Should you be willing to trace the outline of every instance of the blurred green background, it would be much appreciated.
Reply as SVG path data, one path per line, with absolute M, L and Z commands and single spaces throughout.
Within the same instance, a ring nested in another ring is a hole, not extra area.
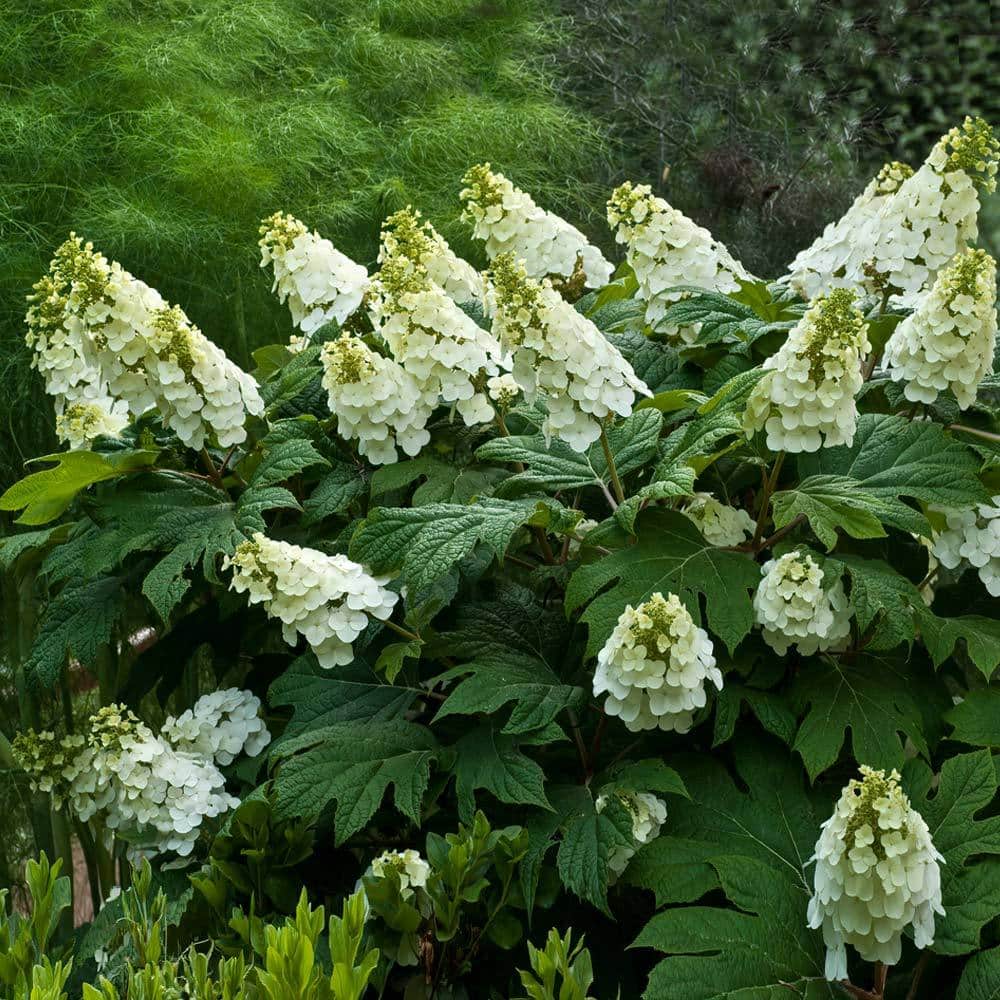
M 936 136 L 968 112 L 1000 124 L 1000 91 L 993 82 L 1000 51 L 990 0 L 892 2 L 760 0 L 348 0 L 14 0 L 0 8 L 0 377 L 0 485 L 17 478 L 25 458 L 53 446 L 50 411 L 23 347 L 24 298 L 60 240 L 73 228 L 186 309 L 195 322 L 244 366 L 253 347 L 288 336 L 289 322 L 256 264 L 259 217 L 280 208 L 297 214 L 358 260 L 372 263 L 382 216 L 411 202 L 430 216 L 460 252 L 476 255 L 458 218 L 460 177 L 467 165 L 484 158 L 609 247 L 602 207 L 610 186 L 626 178 L 646 182 L 721 238 L 754 272 L 772 277 L 848 204 L 886 157 L 919 162 Z M 1000 240 L 1000 207 L 995 199 L 984 214 L 984 239 L 995 252 Z

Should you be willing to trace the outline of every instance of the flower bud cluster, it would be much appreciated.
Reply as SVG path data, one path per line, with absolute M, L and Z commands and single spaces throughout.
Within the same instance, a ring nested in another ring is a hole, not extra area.
M 696 525 L 703 536 L 711 545 L 728 547 L 742 544 L 755 530 L 755 521 L 745 510 L 724 504 L 707 493 L 696 493 L 683 509 L 683 513 Z
M 807 452 L 853 442 L 858 414 L 855 396 L 863 384 L 862 363 L 870 348 L 864 318 L 854 304 L 853 293 L 845 289 L 836 289 L 813 301 L 778 352 L 767 359 L 763 366 L 766 372 L 750 395 L 744 420 L 748 436 L 761 429 L 766 431 L 768 448 L 774 451 Z
M 468 427 L 493 420 L 494 412 L 485 389 L 488 378 L 500 373 L 501 349 L 496 339 L 473 320 L 424 271 L 415 269 L 407 257 L 395 255 L 385 258 L 373 284 L 373 318 L 393 357 L 421 385 L 425 398 L 453 405 Z
M 241 543 L 232 555 L 224 560 L 223 569 L 233 568 L 232 590 L 249 595 L 250 604 L 262 604 L 268 615 L 282 622 L 284 640 L 294 646 L 300 634 L 305 638 L 322 666 L 328 668 L 349 663 L 353 660 L 352 644 L 368 626 L 370 617 L 385 621 L 390 615 L 399 595 L 384 588 L 389 577 L 373 577 L 360 565 L 341 554 L 328 555 L 317 550 L 270 539 L 258 531 L 252 538 Z
M 103 827 L 126 840 L 134 851 L 158 853 L 172 851 L 184 857 L 191 853 L 204 819 L 219 816 L 240 803 L 226 792 L 220 765 L 230 764 L 241 752 L 256 757 L 271 739 L 259 713 L 260 701 L 249 692 L 231 689 L 204 696 L 179 718 L 169 717 L 158 736 L 123 705 L 109 705 L 90 717 L 87 735 L 72 734 L 59 739 L 53 733 L 28 731 L 18 735 L 12 746 L 16 761 L 27 772 L 32 789 L 50 793 L 57 808 L 68 805 L 83 823 L 97 816 Z
M 494 332 L 504 349 L 513 354 L 513 374 L 529 402 L 541 395 L 549 408 L 543 431 L 566 442 L 575 450 L 582 453 L 599 438 L 603 421 L 612 415 L 626 416 L 631 413 L 636 394 L 650 395 L 649 390 L 625 359 L 594 324 L 565 301 L 546 280 L 540 283 L 528 276 L 523 265 L 506 253 L 494 261 L 490 299 Z
M 753 605 L 757 623 L 762 626 L 764 640 L 779 654 L 784 655 L 793 644 L 805 655 L 840 647 L 850 635 L 850 622 L 853 611 L 839 579 L 828 587 L 824 572 L 808 552 L 792 551 L 766 563 L 762 568 L 762 578 L 754 597 Z
M 670 304 L 689 294 L 677 289 L 680 285 L 693 286 L 709 291 L 726 293 L 739 291 L 741 281 L 754 281 L 752 277 L 722 243 L 716 241 L 708 230 L 701 227 L 661 198 L 653 195 L 648 185 L 636 185 L 626 182 L 614 191 L 607 205 L 607 221 L 616 231 L 616 240 L 626 246 L 626 257 L 634 272 L 639 286 L 638 295 L 646 304 L 645 321 L 653 330 L 686 343 L 694 342 L 700 325 L 678 327 L 663 321 L 664 314 Z
M 491 171 L 489 163 L 473 166 L 463 178 L 464 188 L 459 195 L 465 203 L 464 218 L 473 222 L 474 237 L 485 240 L 486 255 L 491 259 L 507 253 L 524 262 L 527 274 L 533 279 L 554 278 L 571 279 L 582 272 L 584 286 L 598 289 L 607 284 L 614 268 L 580 231 L 561 218 L 539 207 L 528 194 L 515 187 L 504 175 Z
M 653 841 L 658 837 L 667 814 L 666 803 L 650 793 L 640 793 L 624 790 L 617 790 L 612 794 L 631 816 L 633 845 L 614 847 L 608 859 L 609 869 L 615 877 L 620 877 L 639 848 Z M 595 807 L 598 814 L 603 811 L 609 800 L 609 796 L 601 793 L 596 800 Z
M 345 332 L 338 339 L 326 342 L 320 352 L 324 372 L 322 380 L 331 413 L 337 418 L 338 432 L 343 439 L 358 441 L 358 452 L 375 465 L 394 463 L 398 458 L 397 447 L 414 457 L 431 438 L 426 426 L 436 403 L 436 395 L 428 396 L 414 377 L 393 360 L 372 350 L 358 337 Z
M 990 503 L 979 504 L 973 509 L 943 511 L 946 519 L 946 527 L 942 532 L 935 532 L 931 549 L 933 557 L 948 569 L 955 569 L 965 563 L 976 569 L 983 584 L 992 597 L 1000 597 L 1000 496 L 994 496 Z
M 705 680 L 709 680 L 721 691 L 723 676 L 716 666 L 712 644 L 705 630 L 696 625 L 690 613 L 675 595 L 654 594 L 637 608 L 627 605 L 613 632 L 599 653 L 593 684 L 594 696 L 607 693 L 604 709 L 608 715 L 620 717 L 630 731 L 636 732 L 656 728 L 667 731 L 687 732 L 692 725 L 694 712 L 706 704 Z
M 272 266 L 274 275 L 273 288 L 283 303 L 287 300 L 294 324 L 306 335 L 333 321 L 341 325 L 361 307 L 369 282 L 366 269 L 337 250 L 330 241 L 309 230 L 302 222 L 290 215 L 277 212 L 261 222 L 261 268 Z
M 992 369 L 997 331 L 996 291 L 996 262 L 986 251 L 969 248 L 959 253 L 938 274 L 932 288 L 920 298 L 916 309 L 897 326 L 886 345 L 883 364 L 892 380 L 905 382 L 904 396 L 914 402 L 933 403 L 941 391 L 952 390 L 961 409 L 966 409 L 975 401 L 979 384 Z
M 398 257 L 409 261 L 412 266 L 423 271 L 432 282 L 441 287 L 452 300 L 459 304 L 480 300 L 483 295 L 483 280 L 481 274 L 470 264 L 456 255 L 444 239 L 428 221 L 421 221 L 420 213 L 408 207 L 388 217 L 383 224 L 380 250 L 378 259 L 380 264 L 392 257 Z
M 943 858 L 934 845 L 926 823 L 899 787 L 899 775 L 861 766 L 861 780 L 853 779 L 844 789 L 829 819 L 825 821 L 812 858 L 816 863 L 813 894 L 807 911 L 810 928 L 821 928 L 827 949 L 825 975 L 828 980 L 838 981 L 848 979 L 846 945 L 853 945 L 863 960 L 893 966 L 900 960 L 903 930 L 911 926 L 916 947 L 922 949 L 934 944 L 935 914 L 943 915 L 940 869 Z

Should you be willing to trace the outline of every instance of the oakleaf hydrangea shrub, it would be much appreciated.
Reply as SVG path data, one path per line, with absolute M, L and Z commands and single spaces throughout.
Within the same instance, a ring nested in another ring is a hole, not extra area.
M 892 163 L 773 281 L 755 278 L 708 232 L 634 181 L 609 192 L 607 217 L 625 254 L 614 262 L 511 179 L 481 163 L 453 186 L 490 265 L 477 272 L 413 205 L 388 215 L 372 273 L 279 204 L 261 227 L 262 278 L 289 307 L 287 341 L 257 351 L 253 372 L 237 369 L 184 314 L 82 237 L 69 237 L 30 296 L 27 337 L 68 447 L 40 459 L 0 500 L 19 525 L 0 541 L 0 565 L 23 595 L 24 651 L 13 667 L 25 723 L 3 725 L 0 759 L 31 801 L 39 847 L 69 865 L 76 843 L 89 877 L 94 923 L 75 940 L 50 903 L 58 868 L 28 871 L 45 934 L 11 915 L 0 945 L 0 973 L 16 996 L 304 998 L 703 998 L 733 996 L 976 998 L 1000 976 L 997 787 L 1000 552 L 995 262 L 975 245 L 979 193 L 994 187 L 999 147 L 987 123 L 970 119 L 946 134 L 916 170 Z

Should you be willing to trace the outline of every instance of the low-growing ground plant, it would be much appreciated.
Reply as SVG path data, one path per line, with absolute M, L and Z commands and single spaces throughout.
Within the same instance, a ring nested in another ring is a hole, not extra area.
M 472 998 L 705 1000 L 724 997 L 987 998 L 1000 980 L 1000 830 L 996 800 L 1000 701 L 990 681 L 1000 661 L 1000 524 L 994 259 L 975 245 L 980 192 L 994 190 L 1000 145 L 985 121 L 966 118 L 916 164 L 889 163 L 775 282 L 756 278 L 713 236 L 640 184 L 611 192 L 606 215 L 624 259 L 617 264 L 487 163 L 471 167 L 456 192 L 491 265 L 479 274 L 411 207 L 388 217 L 373 274 L 304 222 L 278 211 L 261 223 L 262 264 L 297 332 L 255 353 L 255 371 L 241 371 L 171 302 L 76 234 L 61 245 L 31 294 L 26 335 L 68 449 L 39 458 L 0 501 L 21 526 L 0 541 L 0 563 L 19 610 L 9 642 L 16 696 L 0 737 L 0 761 L 28 798 L 41 861 L 28 871 L 31 898 L 0 925 L 0 980 L 16 998 Z M 63 916 L 74 849 L 86 863 L 96 918 L 73 935 Z

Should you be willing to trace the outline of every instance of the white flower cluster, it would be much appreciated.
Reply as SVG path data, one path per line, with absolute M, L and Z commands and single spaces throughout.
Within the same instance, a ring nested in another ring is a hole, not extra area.
M 975 401 L 979 384 L 992 369 L 997 332 L 996 287 L 996 262 L 986 251 L 969 248 L 958 254 L 939 273 L 930 291 L 920 298 L 916 309 L 897 326 L 886 345 L 883 364 L 891 378 L 905 383 L 904 396 L 912 402 L 933 403 L 940 392 L 951 389 L 961 409 L 966 409 Z
M 433 911 L 430 901 L 423 893 L 417 895 L 418 891 L 425 889 L 431 870 L 429 865 L 415 849 L 407 849 L 403 851 L 387 851 L 374 858 L 366 872 L 366 876 L 381 879 L 394 872 L 399 876 L 401 898 L 415 906 L 424 917 L 429 917 Z M 417 964 L 419 959 L 420 939 L 417 930 L 402 932 L 398 944 L 391 956 L 401 966 L 412 966 Z M 363 887 L 363 876 L 355 889 Z
M 983 584 L 992 597 L 1000 597 L 1000 496 L 994 496 L 989 504 L 979 504 L 975 509 L 951 510 L 943 511 L 946 519 L 946 529 L 934 534 L 931 553 L 947 569 L 957 569 L 964 561 L 976 569 Z
M 744 422 L 748 436 L 763 428 L 767 435 L 767 445 L 772 451 L 807 452 L 853 442 L 857 421 L 856 395 L 863 383 L 862 364 L 870 348 L 864 318 L 854 304 L 853 293 L 845 289 L 836 289 L 813 301 L 778 352 L 767 359 L 762 367 L 767 371 L 749 396 Z
M 493 329 L 504 349 L 513 354 L 513 374 L 529 402 L 541 394 L 549 410 L 543 429 L 546 434 L 566 441 L 576 451 L 583 452 L 599 438 L 603 421 L 611 415 L 629 416 L 637 393 L 651 395 L 647 387 L 624 358 L 591 321 L 578 312 L 556 292 L 548 281 L 538 282 L 527 276 L 524 266 L 507 254 L 494 260 L 490 307 L 493 313 Z
M 327 323 L 334 321 L 341 325 L 361 307 L 369 282 L 366 269 L 336 249 L 330 241 L 309 230 L 302 222 L 290 215 L 278 212 L 262 221 L 260 246 L 262 252 L 261 267 L 273 266 L 273 290 L 277 292 L 281 303 L 287 300 L 294 324 L 308 336 Z
M 328 555 L 317 550 L 270 539 L 258 531 L 251 539 L 240 543 L 232 556 L 224 559 L 223 568 L 234 570 L 230 588 L 239 593 L 248 593 L 250 604 L 262 604 L 268 615 L 282 621 L 284 640 L 294 646 L 300 633 L 315 652 L 320 665 L 327 668 L 350 663 L 354 657 L 351 644 L 368 626 L 369 616 L 385 621 L 390 615 L 399 596 L 383 587 L 388 577 L 373 577 L 360 565 L 341 554 Z
M 431 437 L 426 427 L 436 403 L 436 394 L 429 397 L 413 376 L 393 360 L 372 350 L 358 337 L 346 332 L 337 339 L 325 342 L 320 353 L 324 372 L 322 380 L 331 413 L 337 418 L 340 437 L 358 442 L 358 451 L 376 465 L 395 463 L 398 458 L 397 446 L 410 456 L 415 456 Z
M 57 808 L 67 804 L 83 823 L 98 816 L 105 831 L 113 831 L 127 841 L 134 852 L 191 854 L 204 818 L 218 816 L 239 804 L 239 800 L 227 793 L 219 766 L 231 763 L 241 752 L 255 757 L 271 739 L 258 714 L 260 703 L 250 692 L 230 689 L 205 696 L 179 718 L 168 717 L 159 736 L 122 705 L 105 706 L 91 717 L 87 736 L 71 735 L 59 740 L 50 732 L 20 734 L 12 745 L 17 761 L 29 776 L 33 789 L 50 792 Z
M 755 521 L 745 510 L 722 503 L 707 493 L 696 493 L 683 509 L 683 513 L 696 525 L 704 537 L 713 546 L 734 546 L 742 544 L 755 530 Z
M 87 449 L 98 437 L 118 438 L 128 423 L 128 413 L 126 403 L 102 396 L 92 400 L 80 399 L 66 404 L 61 413 L 57 414 L 55 428 L 57 437 L 68 444 L 71 449 Z
M 61 425 L 62 434 L 79 441 L 92 429 L 120 428 L 124 405 L 134 417 L 157 407 L 165 426 L 173 430 L 188 447 L 201 448 L 210 436 L 223 447 L 239 443 L 247 437 L 244 425 L 247 414 L 261 414 L 264 408 L 254 379 L 235 365 L 190 322 L 182 310 L 165 302 L 157 292 L 115 263 L 111 263 L 74 235 L 58 249 L 47 278 L 38 283 L 28 315 L 28 342 L 35 350 L 35 363 L 45 376 L 47 390 L 55 396 L 59 413 L 74 402 L 85 402 L 105 410 L 104 418 L 92 410 L 71 414 Z
M 483 296 L 483 277 L 473 266 L 456 255 L 444 239 L 428 221 L 421 221 L 420 213 L 408 207 L 388 217 L 383 224 L 380 250 L 378 259 L 380 264 L 390 257 L 402 257 L 426 273 L 429 279 L 444 290 L 447 295 L 458 304 L 481 300 Z
M 871 241 L 860 237 L 903 182 L 913 175 L 913 169 L 906 164 L 894 161 L 884 165 L 838 222 L 828 224 L 824 231 L 810 246 L 799 253 L 790 266 L 787 280 L 793 289 L 806 299 L 812 299 L 826 291 L 840 287 L 859 292 L 865 288 L 865 266 L 872 253 Z
M 794 644 L 803 655 L 840 647 L 849 636 L 852 610 L 839 578 L 832 586 L 824 588 L 824 572 L 808 552 L 791 551 L 766 563 L 762 568 L 762 579 L 754 596 L 753 606 L 757 623 L 762 626 L 764 640 L 782 656 Z
M 408 898 L 416 888 L 425 888 L 430 871 L 430 866 L 415 849 L 409 849 L 402 851 L 385 851 L 372 860 L 369 871 L 375 878 L 383 878 L 392 871 L 399 875 L 403 898 Z
M 379 333 L 383 337 L 396 361 L 419 383 L 426 397 L 453 405 L 468 426 L 490 421 L 495 416 L 486 391 L 487 378 L 498 374 L 501 351 L 497 341 L 460 308 L 425 272 L 415 269 L 408 258 L 396 255 L 385 258 L 373 284 L 372 315 Z
M 502 414 L 507 412 L 521 393 L 521 388 L 517 381 L 511 373 L 505 372 L 499 375 L 490 377 L 487 381 L 487 389 L 490 397 L 498 411 Z
M 658 837 L 667 814 L 666 804 L 659 798 L 649 793 L 638 793 L 619 789 L 613 794 L 630 815 L 632 823 L 633 846 L 615 846 L 608 859 L 608 867 L 615 877 L 620 877 L 639 848 L 651 842 Z M 595 803 L 596 812 L 601 813 L 609 802 L 609 796 L 601 793 Z
M 571 279 L 581 276 L 586 288 L 599 288 L 606 285 L 614 268 L 580 231 L 561 218 L 539 207 L 528 194 L 515 187 L 503 174 L 492 172 L 489 163 L 473 166 L 463 178 L 464 188 L 459 195 L 465 203 L 464 219 L 472 220 L 474 237 L 485 240 L 486 255 L 491 259 L 507 253 L 524 262 L 528 276 L 537 279 L 552 277 Z
M 265 409 L 255 380 L 227 358 L 223 351 L 194 326 L 179 306 L 169 306 L 157 292 L 121 270 L 113 283 L 116 290 L 114 319 L 100 334 L 102 370 L 107 374 L 110 393 L 125 400 L 134 416 L 155 407 L 164 425 L 174 431 L 186 446 L 198 450 L 211 438 L 223 448 L 238 444 L 246 440 L 246 414 L 261 415 Z
M 829 819 L 825 821 L 812 858 L 816 861 L 814 892 L 807 911 L 810 928 L 822 928 L 827 951 L 825 973 L 827 980 L 838 981 L 848 978 L 846 945 L 851 944 L 865 961 L 895 965 L 900 959 L 903 930 L 912 924 L 914 943 L 920 950 L 933 944 L 936 914 L 942 915 L 940 865 L 944 860 L 934 845 L 926 823 L 899 787 L 899 773 L 879 771 L 862 765 L 861 780 L 853 779 L 844 789 Z
M 723 676 L 716 666 L 712 644 L 706 632 L 695 624 L 691 615 L 676 595 L 655 593 L 637 608 L 627 605 L 613 632 L 599 653 L 593 684 L 594 696 L 607 693 L 604 710 L 608 715 L 620 717 L 630 731 L 636 732 L 656 728 L 667 731 L 687 732 L 692 725 L 694 712 L 706 704 L 705 680 L 709 680 L 721 691 Z
M 198 753 L 211 758 L 221 765 L 230 765 L 241 752 L 254 757 L 270 743 L 270 735 L 260 714 L 261 704 L 259 699 L 249 691 L 233 687 L 210 693 L 199 698 L 192 707 L 177 717 L 168 717 L 162 728 L 161 733 L 176 749 L 190 753 Z
M 859 238 L 870 245 L 869 261 L 865 268 L 865 287 L 876 295 L 890 292 L 895 305 L 910 308 L 918 306 L 920 294 L 934 279 L 938 271 L 978 235 L 977 222 L 980 204 L 976 186 L 988 191 L 995 190 L 1000 145 L 988 123 L 981 119 L 966 118 L 962 126 L 954 128 L 941 138 L 919 170 L 904 182 L 870 222 L 871 234 L 863 233 Z
M 60 413 L 64 405 L 83 399 L 92 400 L 106 398 L 107 390 L 98 367 L 91 331 L 104 323 L 114 303 L 109 294 L 111 266 L 103 255 L 95 251 L 92 244 L 71 233 L 69 239 L 57 248 L 47 273 L 33 285 L 33 292 L 28 298 L 26 345 L 33 350 L 32 365 L 42 375 L 47 393 L 55 399 Z
M 646 304 L 645 321 L 653 330 L 688 343 L 695 341 L 699 325 L 680 327 L 663 323 L 664 313 L 670 304 L 682 298 L 686 293 L 676 290 L 676 286 L 686 285 L 721 293 L 737 292 L 741 281 L 754 281 L 752 277 L 722 243 L 716 241 L 708 230 L 701 227 L 661 198 L 653 195 L 648 185 L 633 185 L 627 181 L 614 191 L 607 205 L 608 222 L 616 231 L 616 241 L 626 245 L 626 256 L 639 285 L 638 295 Z

